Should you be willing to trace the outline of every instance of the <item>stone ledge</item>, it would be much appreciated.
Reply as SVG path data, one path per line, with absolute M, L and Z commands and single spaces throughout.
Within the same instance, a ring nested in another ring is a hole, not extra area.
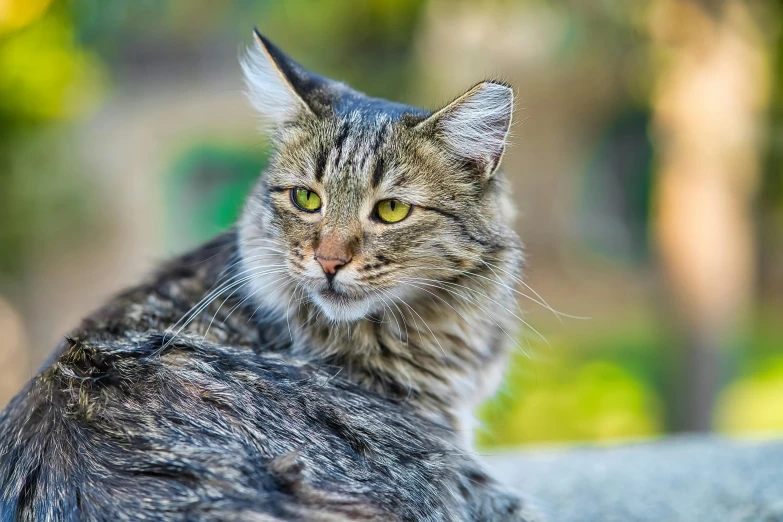
M 529 451 L 484 455 L 495 476 L 530 498 L 545 515 L 548 522 L 783 522 L 783 441 L 741 441 L 712 436 L 680 436 L 653 442 L 618 446 Z

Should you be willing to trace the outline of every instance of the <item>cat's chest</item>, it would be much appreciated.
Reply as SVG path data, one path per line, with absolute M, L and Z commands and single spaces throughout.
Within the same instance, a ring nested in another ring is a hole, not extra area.
M 463 319 L 445 316 L 431 318 L 424 326 L 422 317 L 418 324 L 399 325 L 391 321 L 372 321 L 346 326 L 295 324 L 292 328 L 293 340 L 291 350 L 293 355 L 314 358 L 338 370 L 341 376 L 388 397 L 425 403 L 429 409 L 472 409 L 476 401 L 477 393 L 484 397 L 488 388 L 495 389 L 497 368 L 503 362 L 505 352 L 499 341 L 500 328 L 494 323 L 482 322 L 470 324 Z

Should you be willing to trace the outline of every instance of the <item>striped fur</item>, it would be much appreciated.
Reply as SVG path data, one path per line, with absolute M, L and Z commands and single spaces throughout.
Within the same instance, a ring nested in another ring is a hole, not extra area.
M 239 223 L 241 266 L 247 273 L 262 272 L 267 265 L 286 265 L 290 277 L 282 281 L 276 272 L 258 276 L 245 287 L 248 297 L 272 315 L 284 316 L 291 327 L 294 354 L 344 368 L 343 376 L 369 389 L 416 404 L 428 417 L 449 422 L 469 439 L 472 431 L 471 414 L 474 407 L 496 389 L 509 345 L 513 345 L 516 319 L 513 290 L 522 262 L 521 244 L 509 225 L 508 187 L 497 167 L 511 120 L 512 93 L 505 85 L 484 81 L 436 113 L 376 100 L 318 76 L 318 90 L 309 92 L 302 67 L 292 63 L 287 70 L 297 70 L 297 77 L 283 83 L 281 72 L 267 89 L 250 70 L 251 98 L 282 89 L 296 90 L 295 97 L 321 109 L 299 110 L 297 118 L 275 128 L 276 154 L 249 201 Z M 313 255 L 323 238 L 337 236 L 350 247 L 352 259 L 329 282 Z M 385 224 L 373 219 L 373 205 L 391 197 L 414 205 L 411 214 L 400 223 Z M 305 213 L 291 203 L 290 190 L 301 186 L 319 194 L 324 205 L 319 213 Z M 259 38 L 257 55 L 289 60 L 270 44 Z M 340 293 L 342 300 L 330 299 L 330 288 Z
M 304 70 L 259 35 L 256 56 L 243 64 L 254 96 L 267 95 L 254 103 L 273 129 L 276 152 L 235 229 L 165 266 L 148 281 L 117 296 L 70 333 L 41 371 L 0 414 L 0 521 L 226 521 L 326 521 L 351 520 L 448 521 L 469 520 L 493 522 L 533 520 L 525 506 L 483 471 L 469 450 L 470 416 L 474 404 L 493 390 L 502 369 L 514 316 L 512 286 L 521 264 L 521 244 L 507 225 L 507 190 L 501 173 L 493 171 L 502 154 L 495 136 L 483 155 L 448 139 L 458 120 L 469 121 L 474 101 L 484 109 L 500 100 L 494 87 L 478 87 L 439 114 L 371 98 Z M 371 218 L 375 200 L 392 197 L 413 204 L 413 212 L 399 224 L 383 224 Z M 313 254 L 327 238 L 352 256 L 329 282 Z M 294 206 L 289 192 L 294 187 L 308 187 L 322 197 L 322 211 L 307 214 Z M 495 101 L 482 98 L 489 88 Z

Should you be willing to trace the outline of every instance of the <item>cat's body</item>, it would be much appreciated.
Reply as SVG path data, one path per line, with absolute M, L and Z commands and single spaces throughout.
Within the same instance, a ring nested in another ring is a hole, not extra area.
M 340 378 L 338 368 L 314 366 L 285 354 L 290 340 L 285 322 L 259 329 L 251 318 L 253 307 L 232 308 L 238 301 L 215 301 L 203 317 L 207 321 L 218 315 L 205 337 L 206 322 L 192 323 L 168 347 L 160 332 L 178 320 L 211 288 L 231 257 L 235 239 L 232 232 L 187 256 L 170 263 L 149 282 L 119 296 L 89 318 L 60 345 L 52 363 L 18 395 L 0 417 L 0 520 L 265 520 L 498 520 L 522 515 L 516 499 L 500 490 L 472 459 L 455 445 L 449 428 L 422 419 L 409 408 L 364 391 Z
M 512 332 L 513 284 L 522 263 L 520 242 L 509 228 L 505 187 L 497 170 L 511 118 L 511 89 L 485 81 L 437 113 L 368 98 L 340 84 L 306 72 L 259 36 L 257 54 L 244 64 L 255 105 L 275 128 L 275 154 L 234 231 L 166 266 L 154 279 L 119 296 L 73 331 L 41 372 L 0 415 L 0 520 L 320 520 L 343 519 L 412 520 L 522 520 L 522 506 L 482 472 L 469 453 L 470 417 L 474 406 L 496 387 Z

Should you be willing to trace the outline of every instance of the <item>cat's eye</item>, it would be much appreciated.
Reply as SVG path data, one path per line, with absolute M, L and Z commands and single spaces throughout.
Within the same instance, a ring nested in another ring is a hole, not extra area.
M 407 217 L 411 210 L 411 205 L 395 199 L 387 199 L 378 202 L 375 208 L 376 217 L 383 222 L 388 223 L 395 223 L 400 221 Z
M 291 198 L 293 203 L 299 208 L 307 212 L 317 212 L 321 207 L 321 198 L 314 192 L 308 189 L 302 188 L 291 189 Z

